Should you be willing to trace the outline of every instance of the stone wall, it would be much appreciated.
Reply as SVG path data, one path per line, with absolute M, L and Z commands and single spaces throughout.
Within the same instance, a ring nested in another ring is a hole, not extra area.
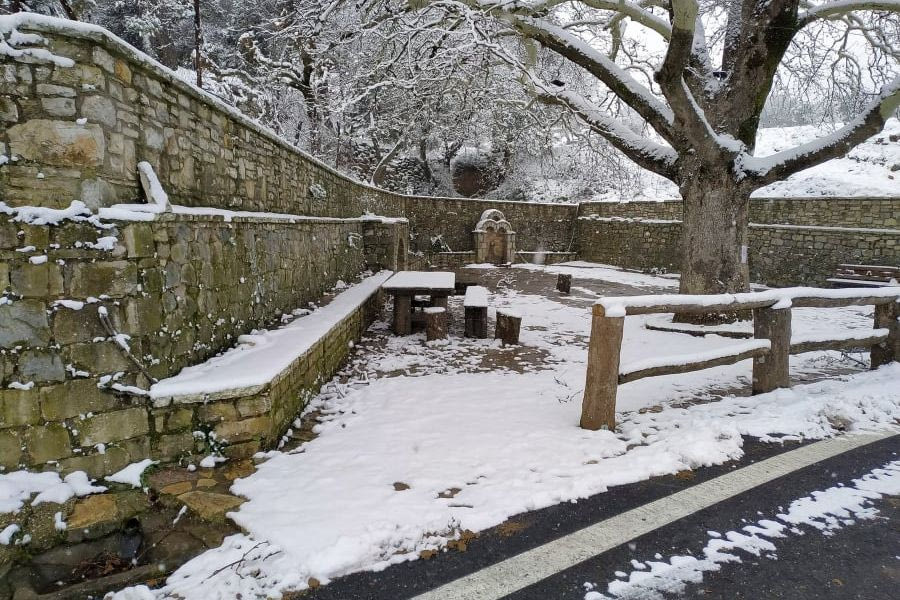
M 180 80 L 173 73 L 100 28 L 86 25 L 74 30 L 61 21 L 30 16 L 18 29 L 23 33 L 37 34 L 38 38 L 17 44 L 19 50 L 37 48 L 51 55 L 32 52 L 14 58 L 4 54 L 0 94 L 0 117 L 6 130 L 0 133 L 0 152 L 14 158 L 0 173 L 0 196 L 11 205 L 67 206 L 73 200 L 83 200 L 90 208 L 134 201 L 140 196 L 135 164 L 144 159 L 153 165 L 172 202 L 188 206 L 203 206 L 321 216 L 358 216 L 368 211 L 380 214 L 401 214 L 402 198 L 396 195 L 353 182 L 301 152 L 213 97 Z M 41 186 L 33 183 L 40 176 Z
M 649 270 L 657 269 L 672 272 L 678 272 L 680 264 L 681 230 L 681 222 L 650 222 L 613 217 L 609 218 L 580 218 L 577 222 L 576 236 L 578 257 L 582 260 L 610 264 L 632 269 Z
M 900 224 L 900 198 L 752 198 L 750 206 L 750 219 L 751 223 L 876 228 L 898 228 Z M 667 200 L 660 202 L 627 202 L 619 203 L 591 202 L 579 204 L 578 217 L 630 218 L 682 220 L 681 200 Z
M 827 286 L 827 278 L 834 276 L 837 265 L 847 263 L 900 266 L 900 229 L 864 229 L 763 225 L 752 225 L 750 233 L 750 280 L 781 287 L 796 285 Z
M 228 223 L 222 217 L 168 214 L 149 222 L 63 221 L 57 226 L 23 224 L 0 214 L 0 388 L 0 465 L 9 468 L 53 462 L 65 471 L 83 469 L 93 474 L 105 473 L 143 457 L 171 458 L 196 447 L 190 429 L 200 417 L 180 413 L 156 422 L 138 391 L 148 387 L 153 377 L 161 380 L 234 344 L 237 335 L 281 322 L 292 310 L 317 300 L 339 280 L 350 281 L 366 267 L 362 220 L 236 218 Z M 109 328 L 104 325 L 100 312 L 107 313 Z
M 516 249 L 523 251 L 567 251 L 573 243 L 573 226 L 578 207 L 574 204 L 546 204 L 449 198 L 406 197 L 404 215 L 409 220 L 412 250 L 425 252 L 448 251 L 458 252 L 474 249 L 472 233 L 484 210 L 495 209 L 502 211 L 516 233 Z
M 780 225 L 751 225 L 748 259 L 752 281 L 772 286 L 791 286 L 796 285 L 827 286 L 827 279 L 834 275 L 837 265 L 841 263 L 900 265 L 900 229 L 878 229 Z M 577 227 L 578 252 L 581 259 L 636 269 L 676 272 L 680 271 L 681 223 L 677 221 L 668 222 L 622 219 L 598 219 L 579 219 Z

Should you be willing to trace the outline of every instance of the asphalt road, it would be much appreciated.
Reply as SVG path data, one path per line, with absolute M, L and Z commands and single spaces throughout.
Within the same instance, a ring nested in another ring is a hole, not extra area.
M 862 521 L 826 536 L 811 528 L 780 543 L 776 539 L 777 559 L 742 554 L 742 563 L 723 565 L 720 571 L 705 574 L 701 583 L 688 585 L 682 594 L 666 597 L 758 600 L 815 598 L 820 599 L 900 600 L 900 498 L 885 498 L 875 504 L 882 514 L 878 520 Z M 740 461 L 615 488 L 579 502 L 559 505 L 513 517 L 506 525 L 482 533 L 469 543 L 465 552 L 447 551 L 432 558 L 394 566 L 379 573 L 360 573 L 341 578 L 325 586 L 297 595 L 305 600 L 398 600 L 412 597 L 603 520 L 761 460 L 800 447 L 795 443 L 782 445 L 764 444 L 748 440 L 745 445 L 746 456 Z M 707 531 L 729 532 L 764 517 L 771 518 L 796 498 L 855 478 L 900 457 L 900 436 L 894 436 L 806 467 L 676 521 L 591 558 L 504 597 L 513 600 L 583 600 L 586 581 L 599 584 L 598 591 L 605 591 L 605 583 L 615 578 L 615 571 L 631 572 L 631 560 L 653 559 L 653 555 L 698 554 L 708 540 Z

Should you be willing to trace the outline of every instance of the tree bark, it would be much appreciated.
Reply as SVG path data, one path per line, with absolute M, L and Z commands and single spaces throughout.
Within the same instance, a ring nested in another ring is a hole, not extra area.
M 712 173 L 700 165 L 693 175 L 685 177 L 681 189 L 683 201 L 682 254 L 680 294 L 711 294 L 744 292 L 749 290 L 748 238 L 749 202 L 750 191 L 741 188 L 727 171 Z M 738 313 L 702 314 L 676 314 L 675 322 L 728 322 L 738 318 L 747 319 L 750 314 Z
M 201 17 L 200 8 L 200 0 L 194 0 L 193 4 L 194 16 L 194 35 L 195 57 L 196 85 L 202 89 L 202 59 L 201 55 L 202 39 Z

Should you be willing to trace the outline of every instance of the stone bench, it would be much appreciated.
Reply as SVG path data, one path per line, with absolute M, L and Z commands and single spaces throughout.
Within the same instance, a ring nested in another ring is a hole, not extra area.
M 488 338 L 487 328 L 488 291 L 484 286 L 467 286 L 463 304 L 464 308 L 465 322 L 465 337 L 478 338 Z
M 155 412 L 161 414 L 176 411 L 190 411 L 189 421 L 210 423 L 216 439 L 225 445 L 224 452 L 227 456 L 244 457 L 273 444 L 324 382 L 340 368 L 351 348 L 377 314 L 381 304 L 380 287 L 393 272 L 383 271 L 339 294 L 328 304 L 308 315 L 296 319 L 284 327 L 259 334 L 240 336 L 238 345 L 206 362 L 183 369 L 178 375 L 160 381 L 151 386 L 149 393 Z

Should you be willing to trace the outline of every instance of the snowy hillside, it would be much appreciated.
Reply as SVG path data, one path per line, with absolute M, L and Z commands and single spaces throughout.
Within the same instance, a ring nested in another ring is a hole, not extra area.
M 850 152 L 847 157 L 834 160 L 801 172 L 784 181 L 773 184 L 756 192 L 755 196 L 763 197 L 808 196 L 900 196 L 900 119 L 889 119 L 884 130 Z M 809 141 L 823 134 L 829 133 L 834 129 L 809 126 L 763 129 L 758 136 L 756 155 L 761 156 L 769 155 Z

